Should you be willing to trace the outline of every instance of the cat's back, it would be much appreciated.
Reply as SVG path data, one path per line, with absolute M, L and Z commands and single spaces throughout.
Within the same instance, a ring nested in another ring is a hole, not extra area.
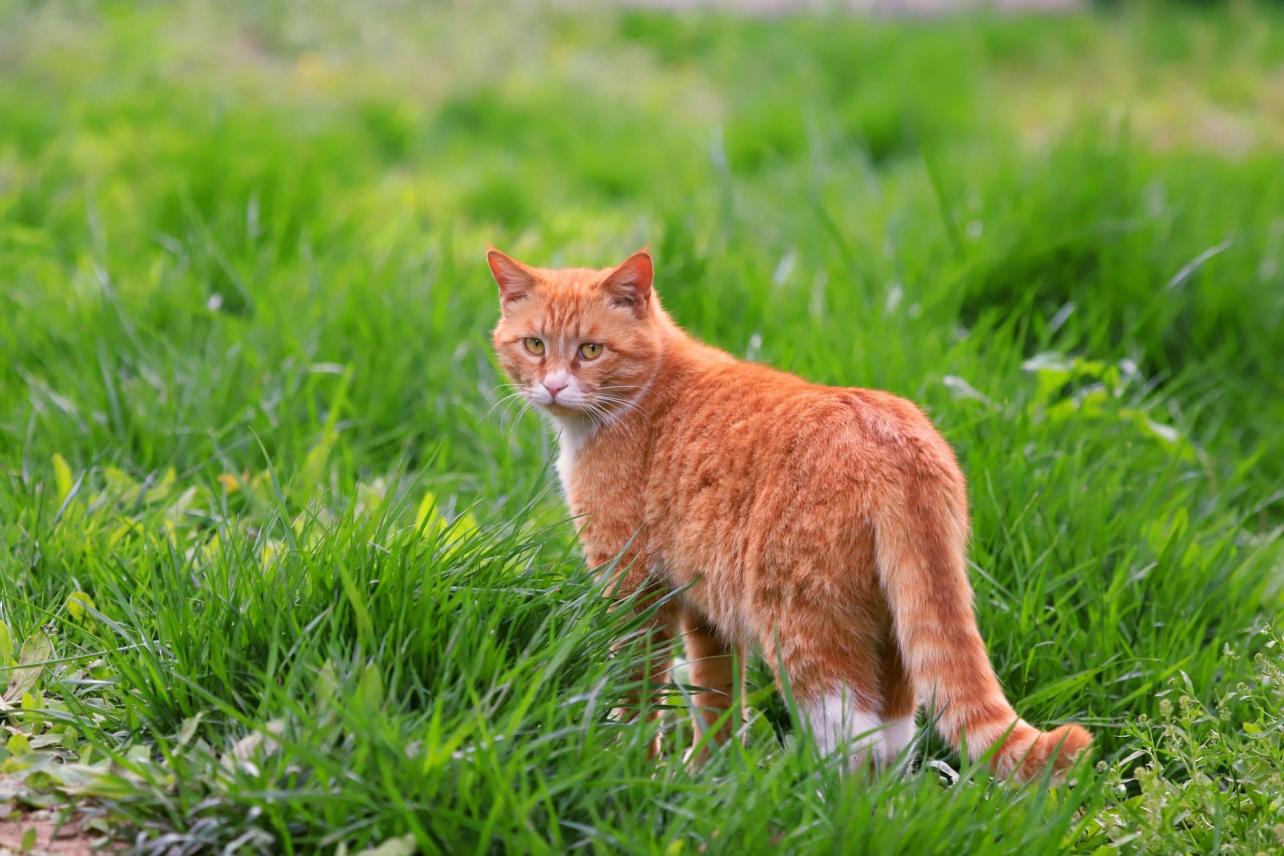
M 806 566 L 820 579 L 831 573 L 833 585 L 869 584 L 875 546 L 871 520 L 887 509 L 907 507 L 922 484 L 935 484 L 934 496 L 951 496 L 966 516 L 963 481 L 949 447 L 915 404 L 884 391 L 818 385 L 762 365 L 722 360 L 692 369 L 670 390 L 668 405 L 656 428 L 645 501 L 649 541 L 676 584 L 685 585 L 703 576 L 708 584 L 693 595 L 723 629 L 735 627 L 736 609 L 718 600 L 719 593 L 750 591 L 783 568 Z M 846 557 L 835 566 L 827 557 Z
M 679 378 L 655 438 L 656 461 L 673 491 L 718 494 L 717 500 L 741 506 L 768 484 L 783 493 L 838 491 L 876 479 L 885 480 L 911 474 L 933 476 L 954 484 L 962 479 L 952 450 L 919 407 L 903 398 L 881 390 L 820 385 L 765 365 L 723 358 L 698 362 Z

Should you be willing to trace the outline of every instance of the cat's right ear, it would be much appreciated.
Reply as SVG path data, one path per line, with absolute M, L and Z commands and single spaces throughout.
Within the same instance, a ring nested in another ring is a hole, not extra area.
M 509 304 L 524 300 L 536 286 L 536 280 L 534 274 L 529 268 L 491 246 L 487 253 L 487 261 L 493 276 L 499 288 L 501 308 L 506 308 Z
M 652 258 L 647 250 L 643 249 L 635 253 L 611 271 L 603 281 L 601 286 L 609 296 L 611 305 L 629 309 L 639 319 L 645 317 L 645 312 L 651 297 L 654 267 Z

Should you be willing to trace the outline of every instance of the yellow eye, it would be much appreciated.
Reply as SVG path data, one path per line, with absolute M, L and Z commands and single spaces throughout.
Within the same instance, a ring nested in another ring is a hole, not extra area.
M 526 350 L 533 355 L 543 355 L 545 348 L 544 342 L 541 339 L 534 337 L 528 337 L 523 340 Z
M 598 357 L 602 351 L 602 345 L 598 343 L 583 343 L 579 349 L 579 353 L 582 359 L 587 360 L 592 360 Z

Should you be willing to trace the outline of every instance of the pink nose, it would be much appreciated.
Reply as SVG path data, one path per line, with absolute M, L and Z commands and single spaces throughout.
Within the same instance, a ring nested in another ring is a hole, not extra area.
M 544 387 L 549 394 L 551 398 L 555 400 L 558 393 L 562 391 L 568 386 L 568 382 L 555 382 L 551 383 L 547 380 L 542 382 Z

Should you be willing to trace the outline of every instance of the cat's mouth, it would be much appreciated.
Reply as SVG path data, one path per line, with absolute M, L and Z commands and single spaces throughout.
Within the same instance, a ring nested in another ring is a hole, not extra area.
M 568 402 L 556 401 L 546 404 L 540 405 L 543 409 L 552 415 L 564 417 L 577 416 L 588 416 L 592 413 L 593 409 L 588 402 Z
M 545 389 L 532 389 L 526 398 L 533 404 L 555 415 L 565 415 L 585 413 L 592 409 L 589 401 L 580 394 L 572 393 L 568 390 L 564 393 L 551 394 Z

